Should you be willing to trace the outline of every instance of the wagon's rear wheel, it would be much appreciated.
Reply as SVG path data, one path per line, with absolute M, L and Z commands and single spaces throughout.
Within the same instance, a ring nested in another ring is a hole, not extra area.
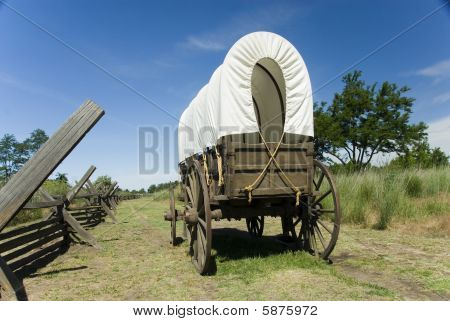
M 189 223 L 190 239 L 190 252 L 194 266 L 200 274 L 205 274 L 208 269 L 211 253 L 212 236 L 211 221 L 211 212 L 207 184 L 200 163 L 195 159 L 188 171 L 185 185 L 187 197 L 186 208 L 187 214 L 192 219 L 188 219 Z
M 312 254 L 327 259 L 335 247 L 339 233 L 341 217 L 339 196 L 332 176 L 326 166 L 319 161 L 314 160 L 314 173 L 313 184 L 314 196 L 309 197 L 301 202 L 298 217 L 290 218 L 285 218 L 283 226 L 284 233 L 288 234 L 299 241 L 305 250 L 309 251 Z
M 254 216 L 256 217 L 247 218 L 246 221 L 247 229 L 251 236 L 256 237 L 261 237 L 263 233 L 264 227 L 264 216 Z
M 170 212 L 171 216 L 171 221 L 170 238 L 170 242 L 174 247 L 176 244 L 176 218 L 175 203 L 174 190 L 171 188 L 169 191 Z

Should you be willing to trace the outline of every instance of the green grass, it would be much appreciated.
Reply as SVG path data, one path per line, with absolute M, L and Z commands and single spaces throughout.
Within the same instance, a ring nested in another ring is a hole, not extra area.
M 388 169 L 378 170 L 369 170 L 363 173 L 337 174 L 336 178 L 337 186 L 340 196 L 344 223 L 360 224 L 364 226 L 371 225 L 378 229 L 386 229 L 394 219 L 419 219 L 435 215 L 448 214 L 450 210 L 450 169 L 446 168 L 397 170 Z
M 332 256 L 333 264 L 328 264 L 305 253 L 292 251 L 273 237 L 281 232 L 280 218 L 267 218 L 263 237 L 259 239 L 249 237 L 243 220 L 213 222 L 213 268 L 208 276 L 199 276 L 190 261 L 187 241 L 174 247 L 169 244 L 169 223 L 164 221 L 162 215 L 168 208 L 168 200 L 158 201 L 147 197 L 139 199 L 121 202 L 117 216 L 120 223 L 112 224 L 109 220 L 89 230 L 97 239 L 103 249 L 97 250 L 85 245 L 74 245 L 66 253 L 39 270 L 33 276 L 23 281 L 31 300 L 294 300 L 374 300 L 435 299 L 435 292 L 446 298 L 450 292 L 446 270 L 449 266 L 445 251 L 448 246 L 445 239 L 429 238 L 402 234 L 392 230 L 378 231 L 347 225 L 342 228 L 337 247 Z M 176 234 L 181 235 L 181 223 Z
M 409 169 L 405 170 L 387 169 L 372 169 L 362 173 L 339 173 L 335 175 L 338 192 L 340 197 L 342 214 L 342 222 L 360 225 L 364 227 L 372 227 L 376 229 L 386 229 L 395 221 L 404 221 L 418 220 L 435 216 L 448 215 L 450 211 L 450 168 L 436 168 L 432 169 Z M 168 200 L 169 196 L 168 189 L 152 193 L 150 197 L 156 201 Z M 176 196 L 181 192 L 177 187 Z

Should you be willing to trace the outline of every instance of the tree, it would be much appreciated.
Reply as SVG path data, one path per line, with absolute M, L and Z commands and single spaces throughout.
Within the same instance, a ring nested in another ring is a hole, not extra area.
M 40 129 L 35 129 L 30 135 L 30 137 L 25 140 L 24 143 L 27 147 L 29 152 L 33 154 L 47 141 L 49 137 L 47 135 L 44 130 Z
M 68 180 L 67 173 L 62 173 L 58 172 L 57 174 L 56 172 L 56 176 L 55 180 L 60 181 L 67 183 L 68 183 Z
M 110 176 L 107 175 L 103 175 L 98 177 L 97 178 L 94 182 L 95 187 L 99 190 L 104 191 L 108 190 L 109 188 L 112 184 L 112 180 Z
M 3 178 L 8 179 L 13 173 L 13 165 L 14 161 L 15 147 L 18 143 L 14 135 L 9 134 L 5 134 L 0 141 L 0 159 L 1 165 L 0 170 Z
M 323 160 L 334 161 L 359 169 L 364 169 L 369 165 L 374 155 L 381 153 L 393 153 L 401 154 L 407 152 L 411 146 L 426 139 L 426 125 L 422 122 L 415 124 L 409 123 L 414 98 L 405 97 L 410 88 L 404 87 L 399 88 L 396 84 L 385 81 L 378 87 L 376 83 L 369 86 L 361 79 L 362 71 L 355 71 L 343 76 L 344 87 L 341 93 L 336 93 L 330 107 L 323 103 L 314 105 L 315 128 L 315 142 L 316 157 Z
M 157 186 L 155 184 L 151 184 L 153 185 L 150 185 L 147 191 L 149 193 L 154 193 L 156 190 Z
M 17 141 L 14 135 L 10 134 L 5 134 L 0 140 L 0 178 L 8 179 L 23 166 L 26 162 L 40 147 L 48 138 L 44 131 L 40 129 L 35 129 L 30 135 L 30 137 L 21 142 Z
M 449 165 L 449 157 L 439 148 L 435 148 L 431 149 L 427 141 L 423 141 L 413 146 L 410 150 L 392 160 L 388 165 L 391 166 L 405 168 L 415 167 L 420 168 L 440 167 Z

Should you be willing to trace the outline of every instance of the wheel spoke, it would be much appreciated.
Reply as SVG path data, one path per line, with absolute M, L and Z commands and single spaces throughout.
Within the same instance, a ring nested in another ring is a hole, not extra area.
M 295 222 L 293 224 L 294 228 L 301 220 L 301 217 L 299 216 Z
M 312 246 L 313 252 L 314 250 L 314 255 L 317 256 L 318 254 L 317 248 L 317 244 L 313 228 L 311 228 L 309 229 L 310 239 L 310 243 Z
M 205 238 L 204 231 L 200 226 L 199 231 L 201 233 L 198 233 L 201 245 L 202 252 L 205 252 Z
M 196 207 L 196 203 L 195 203 L 191 189 L 189 186 L 186 186 L 186 190 L 188 195 L 188 197 L 190 200 L 193 207 Z
M 319 179 L 317 183 L 315 183 L 315 186 L 317 191 L 319 190 L 322 183 L 323 179 L 325 175 L 322 171 L 319 178 Z
M 335 209 L 312 209 L 313 212 L 318 213 L 318 212 L 323 213 L 335 213 Z
M 201 225 L 202 227 L 206 229 L 206 223 L 202 218 L 198 217 L 198 221 Z
M 326 248 L 325 241 L 323 236 L 321 232 L 319 227 L 316 224 L 314 225 L 313 226 L 316 231 L 320 241 L 325 251 Z
M 329 229 L 322 221 L 318 220 L 317 220 L 317 224 L 318 223 L 330 234 L 332 234 L 332 230 L 331 232 Z
M 189 182 L 189 186 L 191 189 L 191 190 L 195 188 L 193 181 L 192 174 L 193 173 L 189 173 L 187 176 Z
M 312 205 L 312 207 L 313 207 L 319 203 L 332 192 L 331 189 L 329 190 L 322 195 L 316 200 L 314 202 Z

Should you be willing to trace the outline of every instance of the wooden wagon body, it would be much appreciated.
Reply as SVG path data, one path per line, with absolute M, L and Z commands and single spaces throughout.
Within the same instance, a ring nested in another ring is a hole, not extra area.
M 188 152 L 180 149 L 180 162 L 181 188 L 184 204 L 182 211 L 175 208 L 175 198 L 172 191 L 169 211 L 164 218 L 171 222 L 171 243 L 176 244 L 176 222 L 182 220 L 185 225 L 185 233 L 190 241 L 190 250 L 193 262 L 200 274 L 207 273 L 211 254 L 212 234 L 212 221 L 223 219 L 246 219 L 248 231 L 254 237 L 262 236 L 265 216 L 280 217 L 284 238 L 298 244 L 299 248 L 326 259 L 334 248 L 339 231 L 340 219 L 339 199 L 333 179 L 325 166 L 314 159 L 314 146 L 312 136 L 312 100 L 308 76 L 297 77 L 300 72 L 305 73 L 303 59 L 295 57 L 291 62 L 282 57 L 292 58 L 292 45 L 288 44 L 289 55 L 269 57 L 273 48 L 262 54 L 258 51 L 254 58 L 246 56 L 251 61 L 248 66 L 238 64 L 231 69 L 231 76 L 224 76 L 223 65 L 221 81 L 226 83 L 228 77 L 233 81 L 236 70 L 247 78 L 233 90 L 242 92 L 243 100 L 232 95 L 226 100 L 227 92 L 221 91 L 219 104 L 212 95 L 213 106 L 208 112 L 208 90 L 213 90 L 205 86 L 181 118 L 179 131 L 188 128 L 190 133 L 179 133 L 179 147 L 191 147 Z M 257 33 L 244 37 L 244 43 L 250 39 L 250 48 L 259 42 L 264 49 L 267 42 L 286 41 L 280 37 L 267 33 Z M 230 130 L 224 125 L 236 123 L 241 126 Z M 242 38 L 236 45 L 240 54 Z M 216 113 L 220 114 L 224 119 L 213 119 Z M 204 124 L 212 123 L 217 127 L 210 128 Z M 251 95 L 250 105 L 246 99 L 245 95 Z M 295 62 L 301 67 L 291 70 Z M 233 48 L 228 54 L 225 63 L 233 53 Z M 284 49 L 280 46 L 277 55 Z M 302 95 L 304 99 L 296 99 Z

